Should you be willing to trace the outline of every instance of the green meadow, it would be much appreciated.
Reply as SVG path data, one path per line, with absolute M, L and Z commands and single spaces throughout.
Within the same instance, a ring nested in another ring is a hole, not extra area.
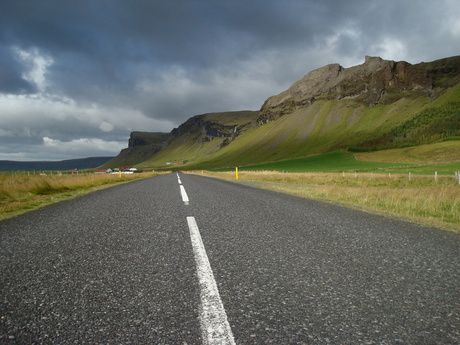
M 357 160 L 352 153 L 344 152 L 333 152 L 331 153 L 321 154 L 302 158 L 255 165 L 239 167 L 240 170 L 251 171 L 260 171 L 264 170 L 269 171 L 300 172 L 320 172 L 343 171 L 371 171 L 385 169 L 413 166 L 413 164 L 391 163 L 383 163 L 363 161 Z
M 423 174 L 428 175 L 436 173 L 446 175 L 452 175 L 456 171 L 460 171 L 460 141 L 449 141 L 406 148 L 387 150 L 365 153 L 357 153 L 341 151 L 309 156 L 301 158 L 284 160 L 268 163 L 240 166 L 238 168 L 242 171 L 268 171 L 291 172 L 295 173 L 304 172 L 385 172 L 404 173 Z M 218 169 L 222 172 L 230 169 Z

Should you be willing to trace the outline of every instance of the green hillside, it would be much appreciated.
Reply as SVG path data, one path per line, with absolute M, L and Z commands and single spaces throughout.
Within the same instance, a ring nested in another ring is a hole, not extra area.
M 285 91 L 266 100 L 260 111 L 243 111 L 205 114 L 194 116 L 153 144 L 147 133 L 130 139 L 130 148 L 123 151 L 113 162 L 129 162 L 141 168 L 168 169 L 209 169 L 242 166 L 291 160 L 332 152 L 369 152 L 404 148 L 455 140 L 460 136 L 460 56 L 414 65 L 403 62 L 386 61 L 375 57 L 367 57 L 364 64 L 345 69 L 337 64 L 329 65 L 309 73 Z M 398 163 L 412 163 L 407 157 Z M 375 163 L 394 163 L 387 161 Z
M 237 166 L 265 162 L 270 162 L 293 158 L 298 158 L 318 153 L 342 150 L 355 145 L 364 140 L 380 136 L 395 127 L 414 117 L 427 102 L 426 98 L 421 97 L 416 99 L 401 99 L 393 104 L 370 107 L 357 104 L 352 100 L 332 101 L 319 101 L 305 108 L 299 109 L 272 122 L 253 128 L 226 147 L 194 164 L 198 168 Z
M 334 152 L 319 154 L 301 158 L 291 159 L 267 163 L 256 164 L 238 167 L 240 171 L 275 171 L 295 173 L 296 172 L 386 172 L 424 174 L 433 174 L 433 173 L 453 175 L 453 171 L 460 171 L 460 141 L 450 141 L 440 143 L 430 144 L 407 148 L 387 150 L 367 153 Z M 233 170 L 234 168 L 229 169 L 216 169 L 219 170 Z
M 391 104 L 368 107 L 350 100 L 332 101 L 318 101 L 307 107 L 298 109 L 292 113 L 261 126 L 252 126 L 227 145 L 224 145 L 225 138 L 215 138 L 206 142 L 200 141 L 200 133 L 187 133 L 176 139 L 167 147 L 139 166 L 144 167 L 167 167 L 166 162 L 173 162 L 175 166 L 187 169 L 204 169 L 220 167 L 229 167 L 297 158 L 319 153 L 343 150 L 366 145 L 377 138 L 384 138 L 390 132 L 396 144 L 380 147 L 383 149 L 401 147 L 401 138 L 406 138 L 405 143 L 415 145 L 457 135 L 459 128 L 458 103 L 452 99 L 460 99 L 460 84 L 434 102 L 426 97 L 410 98 L 403 98 Z
M 240 136 L 253 128 L 259 115 L 259 111 L 237 111 L 233 112 L 211 113 L 193 117 L 172 132 L 177 136 L 171 138 L 169 144 L 163 149 L 150 158 L 136 165 L 141 168 L 172 168 L 186 166 L 191 163 L 206 159 L 231 143 L 238 140 Z
M 330 152 L 332 153 L 320 154 L 307 157 L 260 164 L 241 167 L 238 170 L 255 171 L 261 170 L 272 171 L 295 172 L 319 172 L 342 171 L 374 171 L 380 169 L 395 168 L 395 163 L 390 162 L 386 163 L 357 160 L 353 154 L 346 152 Z M 411 164 L 397 164 L 399 167 L 404 166 L 411 166 Z
M 442 164 L 453 162 L 459 164 L 460 162 L 460 140 L 451 140 L 435 143 L 415 146 L 397 149 L 384 150 L 380 151 L 361 153 L 355 153 L 354 156 L 359 160 L 365 161 L 386 163 L 390 162 L 397 163 L 408 163 L 428 166 Z
M 361 143 L 357 147 L 353 147 L 351 151 L 374 151 L 408 146 L 412 146 L 435 142 L 444 139 L 455 137 L 460 137 L 460 84 L 447 92 L 415 116 L 407 121 L 378 137 Z

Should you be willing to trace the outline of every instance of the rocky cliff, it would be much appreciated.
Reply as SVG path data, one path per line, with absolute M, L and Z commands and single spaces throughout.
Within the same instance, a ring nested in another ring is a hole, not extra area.
M 362 65 L 345 68 L 337 64 L 328 65 L 310 72 L 285 91 L 267 99 L 259 111 L 245 111 L 214 113 L 193 116 L 169 133 L 132 132 L 129 141 L 129 147 L 110 163 L 121 165 L 141 164 L 150 167 L 162 166 L 168 162 L 168 167 L 191 165 L 195 162 L 207 162 L 208 166 L 229 166 L 299 157 L 321 152 L 351 148 L 365 149 L 377 147 L 393 147 L 410 139 L 417 144 L 448 136 L 457 136 L 458 122 L 458 107 L 451 104 L 458 102 L 460 75 L 460 56 L 424 63 L 414 64 L 384 60 L 378 57 L 367 57 Z M 412 140 L 410 133 L 417 133 L 417 141 Z M 280 119 L 276 123 L 264 124 Z
M 460 57 L 455 57 L 439 60 L 429 63 L 412 64 L 402 61 L 398 62 L 385 60 L 378 57 L 372 57 L 366 56 L 365 61 L 362 65 L 345 68 L 338 64 L 333 64 L 325 66 L 310 72 L 285 91 L 266 100 L 261 109 L 261 114 L 258 120 L 259 124 L 272 121 L 300 107 L 305 107 L 319 100 L 329 100 L 354 99 L 365 106 L 372 106 L 391 103 L 403 97 L 417 97 L 421 95 L 432 97 L 436 95 L 436 88 L 450 87 L 459 81 L 460 69 Z
M 216 151 L 232 142 L 236 138 L 247 129 L 256 125 L 256 120 L 259 115 L 259 111 L 238 111 L 234 112 L 211 113 L 193 116 L 177 128 L 174 128 L 170 133 L 152 132 L 141 132 L 139 131 L 131 132 L 128 144 L 128 148 L 122 150 L 119 155 L 107 163 L 102 167 L 113 167 L 121 165 L 135 165 L 148 160 L 156 154 L 165 149 L 171 149 L 171 146 L 184 145 L 188 147 L 201 147 L 212 141 L 212 145 L 209 145 L 204 153 L 206 155 Z M 186 161 L 187 157 L 176 158 L 181 155 L 176 153 L 167 156 L 167 161 Z M 184 150 L 178 150 L 185 155 Z
M 193 116 L 178 127 L 171 131 L 168 143 L 185 134 L 195 134 L 197 142 L 205 142 L 213 140 L 213 138 L 225 138 L 224 142 L 228 143 L 235 139 L 245 129 L 254 124 L 259 112 L 251 111 L 242 111 L 238 112 L 213 113 Z
M 123 149 L 118 155 L 118 156 L 101 166 L 103 168 L 111 168 L 119 166 L 135 165 L 148 159 L 158 152 L 162 150 L 170 136 L 170 133 L 154 132 L 145 132 L 135 131 L 130 134 L 128 142 L 128 148 Z
M 146 146 L 151 145 L 161 147 L 164 143 L 169 137 L 169 133 L 157 132 L 145 132 L 135 131 L 130 133 L 130 137 L 128 143 L 128 147 L 142 146 Z

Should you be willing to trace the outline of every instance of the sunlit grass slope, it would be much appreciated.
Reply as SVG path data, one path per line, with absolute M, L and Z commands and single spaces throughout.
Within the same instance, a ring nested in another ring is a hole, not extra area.
M 400 149 L 386 150 L 368 153 L 333 152 L 329 153 L 314 155 L 306 157 L 238 167 L 240 171 L 269 171 L 292 172 L 330 172 L 334 171 L 379 172 L 412 173 L 431 174 L 435 172 L 452 175 L 456 171 L 460 171 L 460 141 L 451 141 Z
M 452 138 L 460 138 L 460 83 L 439 97 L 427 106 L 423 108 L 412 118 L 382 135 L 360 142 L 357 147 L 351 149 L 356 152 L 372 151 L 412 146 L 431 143 Z
M 341 171 L 348 171 L 352 170 L 359 171 L 371 171 L 381 169 L 392 168 L 396 166 L 407 166 L 411 164 L 397 164 L 390 162 L 384 163 L 368 161 L 357 160 L 353 154 L 345 152 L 331 152 L 333 153 L 320 154 L 302 158 L 255 165 L 245 166 L 238 168 L 242 171 L 266 170 L 267 171 L 301 172 L 318 172 Z
M 193 162 L 205 159 L 225 146 L 227 137 L 216 137 L 204 140 L 203 132 L 204 128 L 193 128 L 176 138 L 165 148 L 146 161 L 136 166 L 142 168 L 149 168 L 179 167 L 183 166 L 190 162 Z M 223 126 L 229 126 L 230 134 L 235 126 L 239 127 L 242 133 L 251 129 L 259 115 L 258 111 L 236 111 L 234 112 L 227 112 L 203 114 L 202 119 L 210 126 L 220 127 L 221 131 Z
M 220 149 L 224 140 L 223 138 L 215 138 L 210 141 L 202 142 L 200 135 L 187 133 L 172 142 L 169 146 L 156 154 L 150 159 L 136 166 L 142 168 L 154 168 L 175 167 L 181 166 L 190 161 L 196 161 L 211 154 Z
M 426 165 L 434 165 L 450 163 L 460 163 L 460 140 L 456 141 L 449 141 L 431 144 L 415 146 L 406 148 L 385 150 L 373 152 L 360 153 L 356 153 L 355 156 L 358 160 L 373 162 L 388 163 L 408 163 Z
M 308 107 L 299 109 L 274 121 L 247 131 L 229 145 L 209 156 L 196 162 L 193 167 L 202 168 L 233 166 L 240 166 L 250 164 L 276 161 L 307 156 L 316 153 L 341 150 L 367 139 L 373 138 L 382 134 L 413 117 L 428 102 L 426 98 L 421 97 L 416 99 L 402 99 L 390 105 L 367 107 L 356 103 L 352 100 L 330 101 L 318 101 Z
M 357 147 L 364 142 L 395 135 L 394 130 L 400 136 L 407 135 L 399 130 L 407 125 L 410 131 L 419 130 L 424 133 L 423 126 L 429 127 L 429 133 L 436 128 L 437 116 L 443 115 L 443 107 L 460 99 L 460 83 L 434 100 L 424 97 L 402 98 L 392 104 L 370 107 L 363 105 L 352 99 L 343 99 L 339 101 L 317 101 L 309 106 L 296 109 L 293 113 L 284 115 L 275 121 L 256 126 L 257 112 L 252 112 L 251 120 L 242 112 L 207 114 L 207 121 L 223 125 L 236 124 L 247 125 L 233 141 L 215 137 L 210 141 L 203 140 L 203 133 L 198 131 L 186 133 L 174 140 L 171 144 L 144 163 L 140 167 L 165 168 L 167 162 L 172 162 L 167 168 L 174 167 L 180 169 L 208 169 L 252 165 L 301 158 L 321 153 L 346 151 L 350 148 Z M 403 158 L 405 154 L 412 155 L 412 150 L 398 151 L 400 156 L 391 160 L 392 153 L 387 153 L 388 158 L 382 161 L 360 156 L 359 160 L 393 165 L 402 163 L 423 164 L 423 159 Z M 438 145 L 432 157 L 449 154 L 455 144 Z M 419 141 L 417 145 L 435 143 L 436 133 L 427 137 L 427 142 Z M 447 164 L 455 161 L 437 162 L 433 161 L 425 164 Z M 455 125 L 455 113 L 449 115 L 449 121 Z M 419 118 L 421 122 L 420 129 L 415 127 Z M 401 147 L 408 146 L 403 141 Z M 433 121 L 426 125 L 426 121 Z M 446 137 L 441 135 L 441 139 Z

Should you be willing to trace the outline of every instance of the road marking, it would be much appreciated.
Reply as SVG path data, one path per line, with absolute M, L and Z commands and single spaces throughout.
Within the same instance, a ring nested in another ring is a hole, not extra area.
M 180 185 L 180 190 L 182 198 L 183 201 L 185 205 L 189 205 L 189 199 L 187 194 L 183 185 Z
M 181 184 L 182 184 L 180 177 L 178 173 L 176 173 L 178 179 L 178 183 Z
M 190 216 L 187 220 L 190 231 L 191 240 L 195 259 L 197 267 L 197 273 L 199 282 L 201 299 L 200 314 L 200 320 L 203 342 L 203 344 L 210 345 L 234 345 L 235 343 L 233 336 L 232 331 L 228 322 L 224 307 L 219 294 L 218 290 L 199 230 L 195 218 Z

